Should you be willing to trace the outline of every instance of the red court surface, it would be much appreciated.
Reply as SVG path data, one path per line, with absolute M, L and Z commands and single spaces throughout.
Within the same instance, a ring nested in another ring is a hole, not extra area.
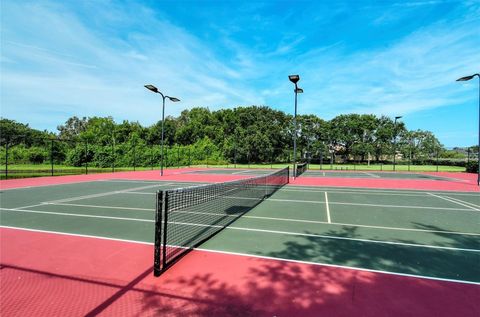
M 61 176 L 3 180 L 0 181 L 0 189 L 19 188 L 33 186 L 42 186 L 83 182 L 111 179 L 122 179 L 156 181 L 191 182 L 204 182 L 206 183 L 230 181 L 252 177 L 252 175 L 224 174 L 196 174 L 191 172 L 206 170 L 206 168 L 183 168 L 179 169 L 168 169 L 162 178 L 158 170 L 127 172 L 105 173 L 82 175 Z M 457 191 L 480 192 L 480 188 L 476 183 L 477 174 L 461 173 L 437 172 L 430 172 L 426 174 L 454 178 L 458 180 L 446 181 L 407 179 L 371 179 L 367 178 L 363 179 L 343 177 L 341 178 L 337 177 L 331 178 L 325 177 L 319 178 L 303 176 L 295 179 L 291 179 L 291 185 L 340 187 L 358 187 L 388 189 L 404 189 L 421 190 L 444 191 Z
M 1 316 L 8 316 L 207 316 L 428 316 L 480 316 L 480 286 L 476 285 L 411 277 L 287 261 L 203 251 L 193 251 L 159 278 L 152 277 L 152 261 L 153 249 L 151 245 L 121 241 L 1 228 Z

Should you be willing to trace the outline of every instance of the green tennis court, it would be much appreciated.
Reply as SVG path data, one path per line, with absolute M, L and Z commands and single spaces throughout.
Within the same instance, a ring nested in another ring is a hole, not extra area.
M 467 282 L 480 283 L 480 197 L 478 193 L 456 192 L 363 189 L 359 188 L 330 188 L 287 185 L 214 237 L 201 245 L 202 249 L 319 263 L 400 274 L 404 274 Z M 156 190 L 192 185 L 188 183 L 120 180 L 105 180 L 81 183 L 3 190 L 1 194 L 1 226 L 14 227 L 147 242 L 153 243 L 155 200 Z
M 309 169 L 301 175 L 302 177 L 339 178 L 381 179 L 416 180 L 427 180 L 450 181 L 457 181 L 464 182 L 465 180 L 431 174 L 421 173 L 397 172 L 364 171 L 327 171 L 321 170 Z M 200 170 L 191 172 L 187 172 L 191 174 L 212 174 L 219 175 L 223 174 L 238 175 L 249 175 L 253 176 L 258 175 L 268 175 L 273 170 L 265 169 L 221 169 L 213 168 L 212 169 Z

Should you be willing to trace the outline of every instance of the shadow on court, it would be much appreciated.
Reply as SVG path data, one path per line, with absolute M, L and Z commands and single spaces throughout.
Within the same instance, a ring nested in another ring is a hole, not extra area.
M 480 252 L 469 252 L 403 245 L 378 243 L 356 241 L 344 241 L 336 239 L 327 239 L 316 237 L 303 236 L 300 241 L 287 241 L 283 251 L 267 253 L 268 256 L 305 261 L 313 261 L 335 265 L 339 265 L 407 274 L 480 282 L 480 269 L 478 265 L 480 258 Z M 431 233 L 451 240 L 443 246 L 454 248 L 465 248 L 469 246 L 478 249 L 478 237 L 459 235 L 449 235 L 441 233 Z M 351 227 L 328 231 L 325 235 L 348 238 L 362 238 L 356 232 L 358 228 Z M 399 239 L 398 242 L 405 244 L 419 244 L 414 240 Z M 442 228 L 418 224 L 422 229 L 435 228 L 430 230 L 442 230 Z

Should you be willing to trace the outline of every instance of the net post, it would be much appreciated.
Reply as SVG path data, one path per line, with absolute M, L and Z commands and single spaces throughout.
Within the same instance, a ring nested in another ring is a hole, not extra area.
M 162 253 L 162 269 L 165 269 L 167 265 L 167 256 L 166 252 L 167 246 L 167 231 L 168 225 L 167 227 L 168 221 L 168 200 L 169 194 L 168 196 L 168 191 L 165 191 L 163 199 L 163 232 Z
M 154 249 L 154 276 L 158 277 L 161 273 L 161 251 L 162 245 L 161 241 L 162 233 L 162 209 L 163 191 L 157 191 L 156 196 L 156 201 L 155 222 L 155 226 Z

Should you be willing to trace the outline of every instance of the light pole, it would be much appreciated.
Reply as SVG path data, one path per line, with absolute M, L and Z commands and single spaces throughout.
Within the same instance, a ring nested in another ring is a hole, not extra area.
M 165 104 L 165 100 L 167 97 L 170 101 L 174 102 L 178 102 L 180 101 L 178 98 L 167 96 L 160 92 L 155 86 L 151 85 L 145 85 L 144 87 L 153 92 L 156 93 L 160 94 L 163 100 L 162 113 L 162 123 L 161 144 L 161 176 L 163 176 L 164 155 L 164 122 Z
M 396 116 L 394 122 L 394 139 L 393 156 L 393 171 L 397 170 L 396 169 L 396 147 L 397 129 L 397 120 L 403 117 L 401 116 Z
M 462 77 L 456 80 L 457 81 L 468 81 L 472 79 L 476 76 L 479 78 L 479 112 L 478 117 L 479 115 L 479 120 L 478 125 L 479 123 L 478 136 L 478 150 L 477 154 L 478 164 L 477 185 L 479 185 L 480 187 L 480 74 L 478 73 L 468 76 Z
M 300 79 L 299 75 L 288 75 L 289 79 L 293 84 L 294 82 L 295 88 L 294 92 L 295 94 L 295 102 L 294 123 L 294 133 L 293 137 L 294 145 L 293 169 L 293 171 L 294 179 L 297 175 L 296 174 L 296 149 L 297 129 L 297 125 L 296 121 L 297 113 L 297 94 L 299 93 L 303 93 L 303 89 L 299 88 L 297 85 L 297 83 Z

